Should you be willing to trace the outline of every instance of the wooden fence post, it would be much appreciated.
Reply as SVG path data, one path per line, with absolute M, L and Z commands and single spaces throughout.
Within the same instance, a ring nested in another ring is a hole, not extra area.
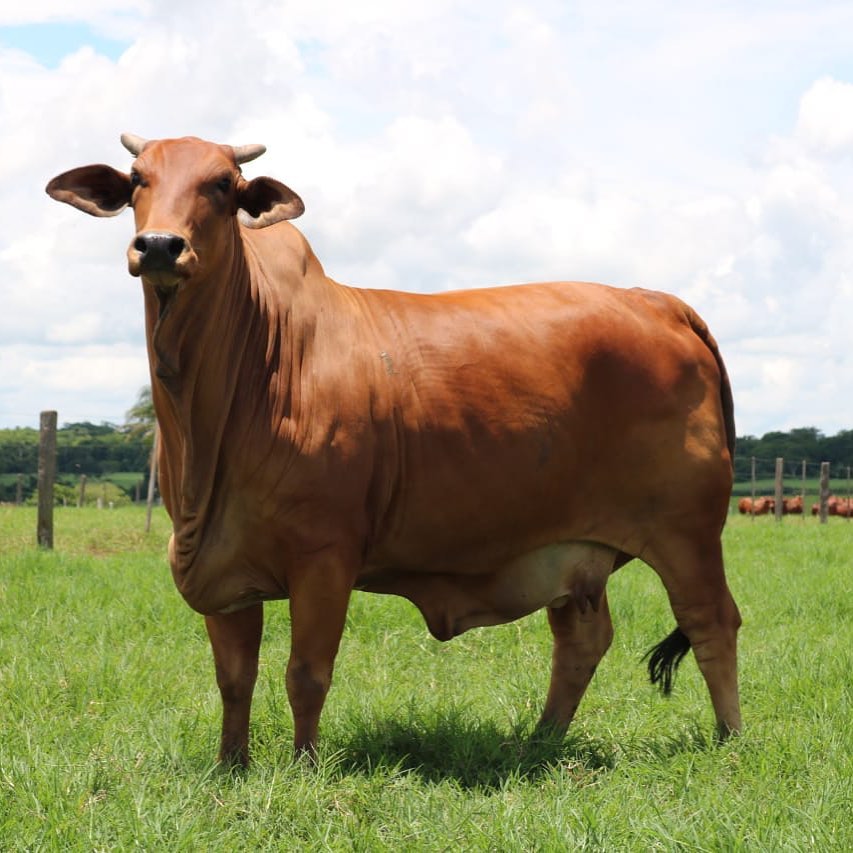
M 57 411 L 43 411 L 40 415 L 40 434 L 38 472 L 38 499 L 37 542 L 40 547 L 53 549 L 53 514 L 54 488 L 56 469 L 56 445 Z
M 806 460 L 802 460 L 802 484 L 801 489 L 802 511 L 802 520 L 804 521 L 809 510 L 806 504 L 806 486 L 807 464 Z
M 750 512 L 751 518 L 754 522 L 755 516 L 756 479 L 756 460 L 755 456 L 751 456 L 751 503 Z
M 87 475 L 81 473 L 80 479 L 79 490 L 79 494 L 77 506 L 80 508 L 84 506 L 85 502 L 85 494 L 87 478 Z
M 783 513 L 783 499 L 784 501 L 783 488 L 784 462 L 783 457 L 777 457 L 775 464 L 775 517 L 776 521 L 781 521 Z
M 23 503 L 23 479 L 24 475 L 18 472 L 16 482 L 16 505 L 19 506 Z
M 150 531 L 152 511 L 158 467 L 159 439 L 159 423 L 155 421 L 154 431 L 150 463 L 150 471 L 147 501 L 147 509 L 145 531 L 146 533 Z
M 820 471 L 819 513 L 820 523 L 824 524 L 827 523 L 828 511 L 829 485 L 829 462 L 821 462 Z

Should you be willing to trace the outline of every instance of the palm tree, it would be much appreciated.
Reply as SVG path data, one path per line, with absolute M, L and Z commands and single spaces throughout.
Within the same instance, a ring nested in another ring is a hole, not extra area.
M 140 436 L 152 442 L 149 466 L 149 477 L 147 503 L 146 532 L 150 531 L 152 509 L 158 474 L 158 428 L 150 386 L 144 386 L 140 389 L 136 402 L 133 407 L 126 412 L 125 430 L 130 434 Z
M 148 439 L 153 437 L 156 419 L 150 386 L 143 386 L 140 390 L 135 404 L 126 412 L 126 421 L 124 428 L 131 435 Z

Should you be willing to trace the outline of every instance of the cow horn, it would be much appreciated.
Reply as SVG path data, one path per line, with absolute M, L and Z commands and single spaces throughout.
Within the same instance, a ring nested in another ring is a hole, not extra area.
M 148 140 L 136 135 L 128 133 L 123 133 L 120 138 L 123 145 L 129 152 L 136 156 L 140 155 Z
M 266 146 L 259 144 L 248 144 L 250 145 L 234 146 L 232 148 L 236 164 L 239 165 L 255 159 L 265 153 Z

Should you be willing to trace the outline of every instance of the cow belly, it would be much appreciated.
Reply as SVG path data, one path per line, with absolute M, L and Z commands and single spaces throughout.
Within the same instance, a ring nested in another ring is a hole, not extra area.
M 597 543 L 569 542 L 548 545 L 513 559 L 491 571 L 461 574 L 417 572 L 395 573 L 379 578 L 374 576 L 359 587 L 367 591 L 395 594 L 408 598 L 419 608 L 433 636 L 440 640 L 448 640 L 472 628 L 510 622 L 546 606 L 559 607 L 572 600 L 584 611 L 590 607 L 597 609 L 608 578 L 613 570 L 618 550 Z

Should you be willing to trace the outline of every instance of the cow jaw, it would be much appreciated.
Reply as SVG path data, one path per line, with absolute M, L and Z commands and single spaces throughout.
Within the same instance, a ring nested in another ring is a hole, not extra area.
M 163 272 L 152 272 L 141 276 L 144 283 L 152 286 L 160 297 L 165 298 L 172 296 L 177 290 L 181 282 L 180 276 Z

